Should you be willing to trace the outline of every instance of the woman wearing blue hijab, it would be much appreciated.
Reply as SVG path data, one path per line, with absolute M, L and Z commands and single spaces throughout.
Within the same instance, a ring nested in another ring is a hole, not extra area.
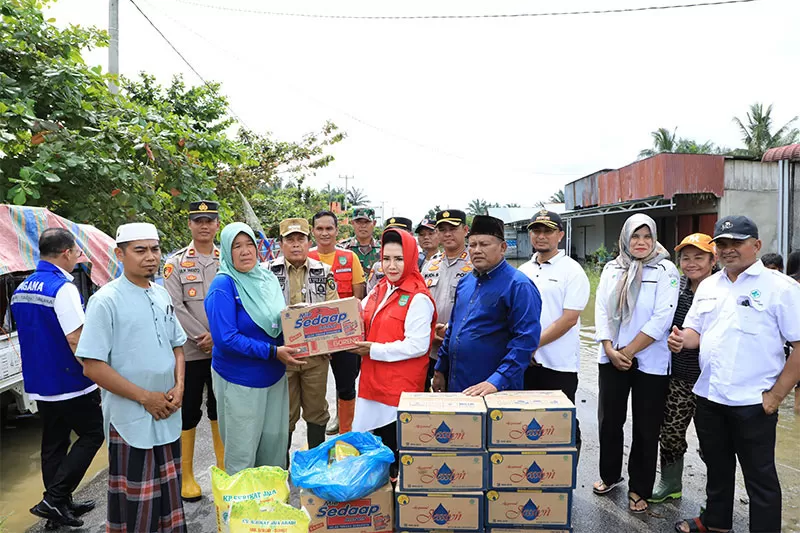
M 225 227 L 221 234 L 220 267 L 205 299 L 205 307 L 213 340 L 212 369 L 213 388 L 218 400 L 218 414 L 220 430 L 225 447 L 224 461 L 226 473 L 232 475 L 246 468 L 267 465 L 285 467 L 289 433 L 289 403 L 286 364 L 303 365 L 304 361 L 295 360 L 292 356 L 297 350 L 283 346 L 280 315 L 286 304 L 278 280 L 270 271 L 259 266 L 255 235 L 250 227 L 242 223 L 233 223 Z

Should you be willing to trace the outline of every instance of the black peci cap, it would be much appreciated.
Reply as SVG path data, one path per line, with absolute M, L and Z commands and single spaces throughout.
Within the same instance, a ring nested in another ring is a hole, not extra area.
M 501 240 L 505 241 L 504 222 L 497 218 L 486 215 L 476 215 L 473 220 L 469 235 L 489 235 L 497 237 Z

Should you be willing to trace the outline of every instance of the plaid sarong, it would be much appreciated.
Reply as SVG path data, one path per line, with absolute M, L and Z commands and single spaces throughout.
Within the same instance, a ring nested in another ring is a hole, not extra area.
M 186 527 L 181 493 L 181 451 L 180 440 L 150 449 L 135 448 L 126 443 L 112 425 L 109 430 L 109 476 L 107 522 L 106 529 L 107 533 L 149 533 L 186 532 Z

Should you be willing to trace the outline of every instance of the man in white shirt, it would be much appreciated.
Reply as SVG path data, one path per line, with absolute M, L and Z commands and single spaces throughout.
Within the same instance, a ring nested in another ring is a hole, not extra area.
M 676 353 L 685 348 L 694 349 L 699 347 L 701 374 L 694 388 L 697 399 L 695 423 L 708 474 L 706 511 L 699 517 L 676 523 L 677 530 L 686 532 L 700 530 L 727 531 L 732 527 L 736 462 L 740 463 L 749 497 L 750 532 L 776 532 L 781 530 L 781 489 L 775 466 L 775 449 L 778 406 L 800 379 L 800 320 L 796 317 L 800 304 L 800 285 L 781 273 L 767 269 L 757 257 L 761 246 L 756 225 L 745 216 L 731 216 L 719 220 L 715 227 L 714 237 L 724 269 L 701 282 L 681 331 L 674 327 L 668 339 L 670 349 Z M 787 340 L 795 350 L 786 362 L 783 347 Z
M 524 376 L 524 389 L 529 390 L 561 390 L 574 404 L 578 383 L 578 373 L 580 366 L 580 314 L 588 302 L 590 291 L 589 280 L 581 266 L 557 247 L 565 235 L 560 215 L 543 209 L 533 217 L 528 227 L 531 243 L 535 252 L 531 260 L 520 266 L 519 270 L 528 276 L 538 288 L 542 299 L 541 325 L 542 331 L 539 345 Z M 580 427 L 576 420 L 576 445 L 580 451 L 581 444 Z
M 42 423 L 41 466 L 45 491 L 43 499 L 30 510 L 33 515 L 48 519 L 48 527 L 55 528 L 63 525 L 79 527 L 84 523 L 78 517 L 92 510 L 95 502 L 73 502 L 72 496 L 104 440 L 100 395 L 97 385 L 84 376 L 80 361 L 74 355 L 85 322 L 81 297 L 70 273 L 83 253 L 71 232 L 62 228 L 51 228 L 44 231 L 39 238 L 39 260 L 35 272 L 18 287 L 11 300 L 12 312 L 17 325 L 20 344 L 25 388 L 30 398 L 36 400 Z M 79 438 L 72 444 L 71 434 L 74 430 Z

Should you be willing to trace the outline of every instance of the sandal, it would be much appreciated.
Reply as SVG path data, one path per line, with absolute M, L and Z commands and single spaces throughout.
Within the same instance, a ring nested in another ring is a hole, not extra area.
M 635 493 L 629 491 L 628 495 L 629 505 L 629 511 L 635 514 L 639 514 L 644 513 L 649 509 L 649 505 L 647 504 L 646 500 L 638 496 L 634 496 Z M 642 502 L 645 502 L 645 507 L 638 510 L 635 506 Z
M 603 495 L 607 494 L 619 485 L 624 482 L 624 478 L 620 477 L 618 480 L 607 486 L 603 480 L 596 482 L 593 486 L 593 492 L 597 495 Z
M 703 524 L 700 517 L 693 518 L 687 518 L 675 523 L 675 530 L 680 533 L 687 533 L 680 527 L 685 523 L 688 527 L 688 533 L 723 533 L 710 530 Z M 733 533 L 734 533 L 733 528 L 724 533 Z

